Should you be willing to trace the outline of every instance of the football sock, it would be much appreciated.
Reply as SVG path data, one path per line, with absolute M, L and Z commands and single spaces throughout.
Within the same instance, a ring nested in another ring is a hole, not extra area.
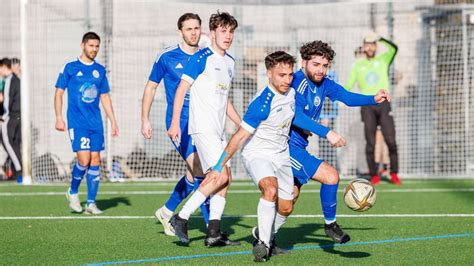
M 180 203 L 190 194 L 191 194 L 194 188 L 194 184 L 188 180 L 186 176 L 183 176 L 178 182 L 175 186 L 173 191 L 165 205 L 166 208 L 171 211 L 174 212 Z
M 273 226 L 273 234 L 276 234 L 281 227 L 286 221 L 287 220 L 287 216 L 284 216 L 276 212 L 275 219 Z
M 201 212 L 204 218 L 206 225 L 210 224 L 209 223 L 210 207 L 210 198 L 208 197 L 204 203 L 200 206 Z M 194 188 L 194 189 L 196 192 L 199 186 L 202 182 L 203 181 L 203 177 L 195 177 Z
M 170 210 L 165 206 L 164 205 L 161 209 L 160 207 L 161 216 L 168 220 L 173 216 L 173 212 Z
M 198 190 L 196 190 L 192 195 L 189 200 L 185 203 L 182 209 L 179 213 L 179 217 L 183 219 L 188 220 L 192 213 L 201 205 L 205 202 L 206 198 L 206 196 Z
M 212 220 L 220 220 L 222 216 L 226 203 L 226 199 L 223 197 L 217 194 L 214 195 L 210 197 L 210 212 L 209 219 Z
M 87 172 L 86 178 L 87 180 L 87 205 L 90 205 L 91 203 L 95 203 L 96 198 L 99 187 L 100 173 L 100 166 L 90 166 Z
M 258 223 L 259 239 L 270 248 L 270 244 L 272 233 L 273 224 L 275 219 L 276 210 L 275 206 L 275 202 L 271 202 L 264 199 L 260 198 L 257 209 Z
M 322 184 L 321 187 L 320 192 L 320 196 L 323 214 L 324 216 L 325 223 L 328 224 L 332 223 L 336 221 L 337 194 L 338 184 L 339 183 L 335 184 Z
M 72 178 L 70 187 L 69 192 L 71 194 L 77 194 L 78 192 L 79 187 L 86 171 L 87 167 L 88 166 L 81 166 L 77 160 L 72 171 Z

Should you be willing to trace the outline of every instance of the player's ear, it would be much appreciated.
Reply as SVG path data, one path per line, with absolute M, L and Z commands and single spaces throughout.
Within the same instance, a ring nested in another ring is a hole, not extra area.
M 83 50 L 84 50 L 85 45 L 84 42 L 81 42 L 80 46 L 82 51 Z
M 183 34 L 181 30 L 178 30 L 180 37 L 183 38 Z
M 272 69 L 268 69 L 266 73 L 269 80 L 270 78 L 271 80 L 272 74 Z

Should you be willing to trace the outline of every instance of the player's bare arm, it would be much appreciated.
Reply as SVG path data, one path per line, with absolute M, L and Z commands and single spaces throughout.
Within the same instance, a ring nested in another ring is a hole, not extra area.
M 235 109 L 235 108 L 233 105 L 231 100 L 230 99 L 228 100 L 227 115 L 231 120 L 237 127 L 239 126 L 241 122 L 241 118 L 240 116 Z
M 54 102 L 55 113 L 56 117 L 56 121 L 55 126 L 56 130 L 61 131 L 65 131 L 66 129 L 66 125 L 63 118 L 62 113 L 62 106 L 63 100 L 64 90 L 60 89 L 57 88 L 55 93 Z
M 147 139 L 151 139 L 153 131 L 149 117 L 150 110 L 155 96 L 156 90 L 158 83 L 154 82 L 155 81 L 148 80 L 148 81 L 145 87 L 143 95 L 142 101 L 141 122 L 142 120 L 141 128 L 141 132 L 143 136 Z
M 179 140 L 181 136 L 180 127 L 180 120 L 182 108 L 184 101 L 185 95 L 191 86 L 191 84 L 185 80 L 181 80 L 181 81 L 176 91 L 173 106 L 173 113 L 171 125 L 168 131 L 168 136 L 173 140 Z
M 105 111 L 107 116 L 111 123 L 112 135 L 112 136 L 116 137 L 119 135 L 119 131 L 115 117 L 112 104 L 112 101 L 109 94 L 107 93 L 105 93 L 100 95 L 100 99 L 103 107 Z

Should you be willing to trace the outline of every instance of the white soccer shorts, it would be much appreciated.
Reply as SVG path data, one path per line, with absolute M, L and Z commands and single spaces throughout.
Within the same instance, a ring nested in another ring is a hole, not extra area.
M 226 139 L 214 134 L 203 134 L 199 133 L 197 134 L 193 134 L 192 136 L 199 158 L 203 171 L 206 171 L 217 163 L 221 156 L 227 144 Z M 230 168 L 230 159 L 226 165 Z

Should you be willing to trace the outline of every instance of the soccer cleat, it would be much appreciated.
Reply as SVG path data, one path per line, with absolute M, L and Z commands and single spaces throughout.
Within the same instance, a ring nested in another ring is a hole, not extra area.
M 219 236 L 215 237 L 213 237 L 207 236 L 204 241 L 206 247 L 229 246 L 237 246 L 241 244 L 239 241 L 233 241 L 228 238 L 228 234 L 224 233 L 221 232 Z
M 399 178 L 397 173 L 391 173 L 391 183 L 397 185 L 401 185 L 401 182 Z
M 377 185 L 380 184 L 380 176 L 376 175 L 375 175 L 371 177 L 371 182 L 373 185 Z
M 69 202 L 69 207 L 74 211 L 72 212 L 80 213 L 83 211 L 79 198 L 78 194 L 70 194 L 68 189 L 68 191 L 66 193 L 66 197 Z
M 253 245 L 252 253 L 253 253 L 255 262 L 264 262 L 268 260 L 269 258 L 270 249 L 261 241 L 260 240 L 256 240 Z
M 326 235 L 333 239 L 333 241 L 335 241 L 337 243 L 343 244 L 349 241 L 350 241 L 350 236 L 342 230 L 336 222 L 334 222 L 330 224 L 325 224 L 325 227 L 324 225 Z
M 99 209 L 95 203 L 90 203 L 92 204 L 87 204 L 85 210 L 85 214 L 94 215 L 98 215 L 103 213 L 103 211 Z
M 271 256 L 284 255 L 289 253 L 289 251 L 285 249 L 278 247 L 275 241 L 275 240 L 274 236 L 271 240 L 270 252 Z M 260 241 L 258 227 L 253 227 L 252 230 L 252 234 L 256 241 Z
M 170 219 L 165 218 L 162 214 L 161 208 L 155 212 L 155 216 L 163 226 L 165 235 L 170 236 L 174 236 L 176 235 L 173 228 L 170 223 Z
M 180 218 L 178 214 L 174 214 L 170 220 L 170 223 L 174 231 L 176 236 L 179 238 L 180 242 L 187 245 L 190 241 L 188 235 L 188 220 L 187 220 Z

